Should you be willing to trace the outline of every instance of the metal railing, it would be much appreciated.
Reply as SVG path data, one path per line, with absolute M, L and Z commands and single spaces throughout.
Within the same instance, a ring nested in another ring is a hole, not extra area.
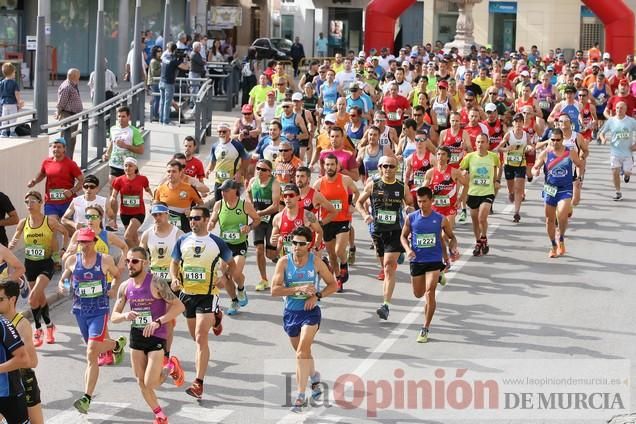
M 33 123 L 37 121 L 37 111 L 33 109 L 26 109 L 13 114 L 0 116 L 0 132 L 7 130 L 11 130 L 18 126 L 25 124 L 30 124 L 30 132 L 31 136 L 36 137 L 39 133 L 37 126 Z M 15 120 L 17 122 L 10 123 L 8 122 Z M 27 119 L 21 119 L 19 118 L 30 117 Z
M 194 110 L 195 132 L 195 139 L 199 145 L 205 144 L 205 137 L 211 135 L 212 109 L 213 98 L 214 80 L 207 80 L 200 88 L 196 97 L 196 101 Z
M 59 134 L 67 141 L 67 147 L 75 136 L 81 135 L 80 167 L 84 170 L 88 169 L 100 161 L 105 148 L 106 136 L 107 129 L 105 127 L 107 121 L 114 125 L 117 121 L 117 109 L 121 106 L 128 106 L 131 111 L 131 125 L 142 128 L 145 122 L 145 83 L 142 82 L 112 98 L 100 104 L 69 117 L 53 123 L 41 126 L 41 130 L 49 135 Z M 95 154 L 89 157 L 89 129 L 93 129 L 91 144 L 96 148 Z M 72 156 L 73 152 L 66 152 Z

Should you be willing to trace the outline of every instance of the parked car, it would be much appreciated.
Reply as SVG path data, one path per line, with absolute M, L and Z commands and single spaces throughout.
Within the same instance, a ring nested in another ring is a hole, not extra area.
M 292 41 L 284 38 L 258 38 L 251 44 L 256 50 L 256 58 L 260 60 L 263 59 L 290 60 L 290 50 L 292 45 Z

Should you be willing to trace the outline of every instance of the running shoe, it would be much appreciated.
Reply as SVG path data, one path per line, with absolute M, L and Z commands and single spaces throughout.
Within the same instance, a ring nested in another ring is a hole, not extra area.
M 403 264 L 405 259 L 405 253 L 403 252 L 401 252 L 397 260 L 397 264 Z
M 461 223 L 465 223 L 467 218 L 467 213 L 465 209 L 462 209 L 459 215 L 459 217 L 458 221 Z
M 322 395 L 323 391 L 322 390 L 322 385 L 320 381 L 321 376 L 319 372 L 317 372 L 312 376 L 310 377 L 311 389 L 311 398 L 315 401 L 319 399 Z
M 419 343 L 427 343 L 428 341 L 428 337 L 429 331 L 428 329 L 423 327 L 420 331 L 417 337 L 416 341 Z
M 302 413 L 303 407 L 307 407 L 307 401 L 305 397 L 300 395 L 296 398 L 294 405 L 290 408 L 291 413 L 292 412 L 297 413 Z
M 481 256 L 482 254 L 482 248 L 481 243 L 477 242 L 475 245 L 473 252 L 473 256 Z
M 232 301 L 231 304 L 230 309 L 229 307 L 226 314 L 230 316 L 238 314 L 240 307 L 239 301 Z
M 124 356 L 124 349 L 127 343 L 127 338 L 123 336 L 122 336 L 118 338 L 115 349 L 113 350 L 114 362 L 115 365 L 119 365 L 122 361 Z
M 350 247 L 348 253 L 348 261 L 347 259 L 348 265 L 353 265 L 355 264 L 356 256 L 356 247 L 354 246 L 352 247 Z
M 389 315 L 389 308 L 387 304 L 382 304 L 376 311 L 376 312 L 380 319 L 387 320 Z
M 489 253 L 489 246 L 487 240 L 488 239 L 482 239 L 481 242 L 481 249 L 482 255 L 485 255 Z
M 613 198 L 614 201 L 618 201 L 622 200 L 622 193 L 620 192 L 616 192 L 616 194 Z
M 169 424 L 168 422 L 168 418 L 166 417 L 155 417 L 153 424 Z
M 625 183 L 629 183 L 630 181 L 630 176 L 628 175 L 624 175 L 624 181 Z
M 30 288 L 28 283 L 24 277 L 20 277 L 20 296 L 24 299 L 26 299 L 30 293 Z
M 438 281 L 441 286 L 445 286 L 447 284 L 447 280 L 445 274 L 445 272 L 440 272 Z
M 214 313 L 215 319 L 215 324 L 212 328 L 213 332 L 215 336 L 219 336 L 222 334 L 223 328 L 222 323 L 223 313 L 221 309 L 217 307 L 217 308 Z
M 384 268 L 382 268 L 378 274 L 377 277 L 378 280 L 383 281 L 384 281 L 385 277 L 385 275 Z
M 90 406 L 90 401 L 86 396 L 82 396 L 80 399 L 76 400 L 73 404 L 76 410 L 82 414 L 87 414 Z
M 348 265 L 347 263 L 340 265 L 340 277 L 343 284 L 347 282 L 349 278 L 349 274 Z
M 33 337 L 33 341 L 34 347 L 41 347 L 44 341 L 43 338 L 43 330 L 41 328 L 34 330 Z
M 243 290 L 237 290 L 237 296 L 239 304 L 241 307 L 245 307 L 248 303 L 248 299 L 245 287 Z
M 515 213 L 513 217 L 513 222 L 515 223 L 519 223 L 521 217 L 519 213 Z
M 109 366 L 114 364 L 114 358 L 113 351 L 108 351 L 104 353 L 104 361 L 103 365 Z
M 557 252 L 558 256 L 562 256 L 565 255 L 566 251 L 565 245 L 564 241 L 559 241 L 558 244 L 557 248 Z
M 197 382 L 193 382 L 190 387 L 188 387 L 185 391 L 187 394 L 197 399 L 201 399 L 202 398 L 203 390 L 203 386 Z
M 184 376 L 185 378 L 184 372 L 179 360 L 176 356 L 171 356 L 169 359 L 169 365 L 171 369 L 170 376 L 173 380 L 176 387 L 181 387 L 184 383 Z
M 49 344 L 54 344 L 55 342 L 55 336 L 56 328 L 54 324 L 51 324 L 46 327 L 46 343 Z
M 336 278 L 337 284 L 337 293 L 342 293 L 344 292 L 343 285 L 342 281 L 341 281 L 340 277 L 338 277 Z
M 549 258 L 555 258 L 559 255 L 557 253 L 557 248 L 556 246 L 552 246 L 549 252 Z
M 255 291 L 262 291 L 267 290 L 270 286 L 270 282 L 267 280 L 261 280 L 255 287 Z

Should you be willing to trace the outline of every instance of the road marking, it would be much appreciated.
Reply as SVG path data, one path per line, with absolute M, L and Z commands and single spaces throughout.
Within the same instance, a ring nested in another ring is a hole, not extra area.
M 115 421 L 112 418 L 120 411 L 127 408 L 132 404 L 128 403 L 108 402 L 99 402 L 95 401 L 91 403 L 91 409 L 89 414 L 85 415 L 73 410 L 65 411 L 47 420 L 47 424 L 90 423 L 111 423 Z
M 199 406 L 183 406 L 176 416 L 187 418 L 201 422 L 210 423 L 220 423 L 235 411 L 231 410 L 221 409 L 210 409 Z
M 360 364 L 351 374 L 361 376 L 365 375 L 373 366 L 402 336 L 407 331 L 409 326 L 422 316 L 424 298 L 421 299 L 406 315 L 400 322 L 374 350 Z M 455 275 L 459 272 L 472 257 L 472 247 L 468 247 L 463 252 L 458 261 L 454 263 L 450 271 L 445 275 L 449 283 Z M 322 413 L 320 412 L 299 416 L 299 414 L 290 412 L 281 419 L 277 424 L 286 424 L 292 422 L 301 423 L 307 420 L 313 420 Z M 488 236 L 491 237 L 500 226 L 502 221 L 499 221 L 489 226 Z M 515 205 L 509 204 L 503 211 L 497 214 L 505 216 L 509 215 Z M 445 286 L 438 285 L 438 292 L 435 299 L 438 299 Z

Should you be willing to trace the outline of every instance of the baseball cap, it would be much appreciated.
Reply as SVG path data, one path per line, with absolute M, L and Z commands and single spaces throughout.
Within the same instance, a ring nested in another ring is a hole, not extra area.
M 554 73 L 554 67 L 552 66 L 548 66 L 546 69 L 546 71 L 553 71 Z
M 253 113 L 253 106 L 250 104 L 246 104 L 242 106 L 241 111 L 243 113 Z
M 167 213 L 169 212 L 169 208 L 165 205 L 164 204 L 156 203 L 157 204 L 153 204 L 151 208 L 151 214 L 163 213 Z
M 609 52 L 605 52 L 602 57 L 604 59 L 610 59 L 611 57 Z
M 292 191 L 296 193 L 298 195 L 300 195 L 300 191 L 297 185 L 292 183 L 291 183 L 284 185 L 282 192 L 287 192 Z
M 529 77 L 530 75 L 528 71 L 526 70 L 524 70 L 519 74 L 524 77 Z
M 87 183 L 94 184 L 97 186 L 99 186 L 99 180 L 95 175 L 89 174 L 84 179 L 84 183 Z
M 516 113 L 513 117 L 513 121 L 522 120 L 524 120 L 524 118 L 523 114 L 520 113 Z
M 355 81 L 354 81 L 349 84 L 349 89 L 352 90 L 356 90 L 360 89 L 360 88 L 359 84 Z
M 620 64 L 616 65 L 616 70 L 624 70 L 624 66 L 623 64 Z
M 62 144 L 65 146 L 66 146 L 66 141 L 65 139 L 61 137 L 59 137 L 49 140 L 49 145 L 57 143 Z
M 135 158 L 131 157 L 126 157 L 124 161 L 124 164 L 131 164 L 137 166 L 138 166 L 137 161 Z
M 324 122 L 329 122 L 335 124 L 336 122 L 336 114 L 334 113 L 329 113 L 331 114 L 327 114 L 324 119 Z
M 94 241 L 96 237 L 95 233 L 92 229 L 88 227 L 84 227 L 79 230 L 78 234 L 77 241 L 81 242 L 82 241 Z
M 448 84 L 447 81 L 443 80 L 438 82 L 437 86 L 441 88 L 446 88 L 446 89 L 448 88 Z
M 582 74 L 578 73 L 580 74 L 576 74 L 574 77 L 575 81 L 577 79 L 583 80 L 583 78 Z
M 597 67 L 595 68 L 600 68 L 600 65 L 597 63 L 592 63 L 592 68 Z
M 485 112 L 493 112 L 497 110 L 497 108 L 495 104 L 493 103 L 487 103 L 484 108 Z
M 372 60 L 378 60 L 379 62 L 379 57 L 378 56 L 374 56 L 373 55 Z
M 362 58 L 366 57 L 366 53 L 364 51 L 360 51 L 358 55 L 358 57 L 362 57 Z
M 418 56 L 418 52 L 414 51 L 413 50 L 410 54 L 410 58 L 411 57 L 413 58 Z
M 303 99 L 303 95 L 301 93 L 297 92 L 293 94 L 291 98 L 293 102 L 294 101 L 302 101 Z

